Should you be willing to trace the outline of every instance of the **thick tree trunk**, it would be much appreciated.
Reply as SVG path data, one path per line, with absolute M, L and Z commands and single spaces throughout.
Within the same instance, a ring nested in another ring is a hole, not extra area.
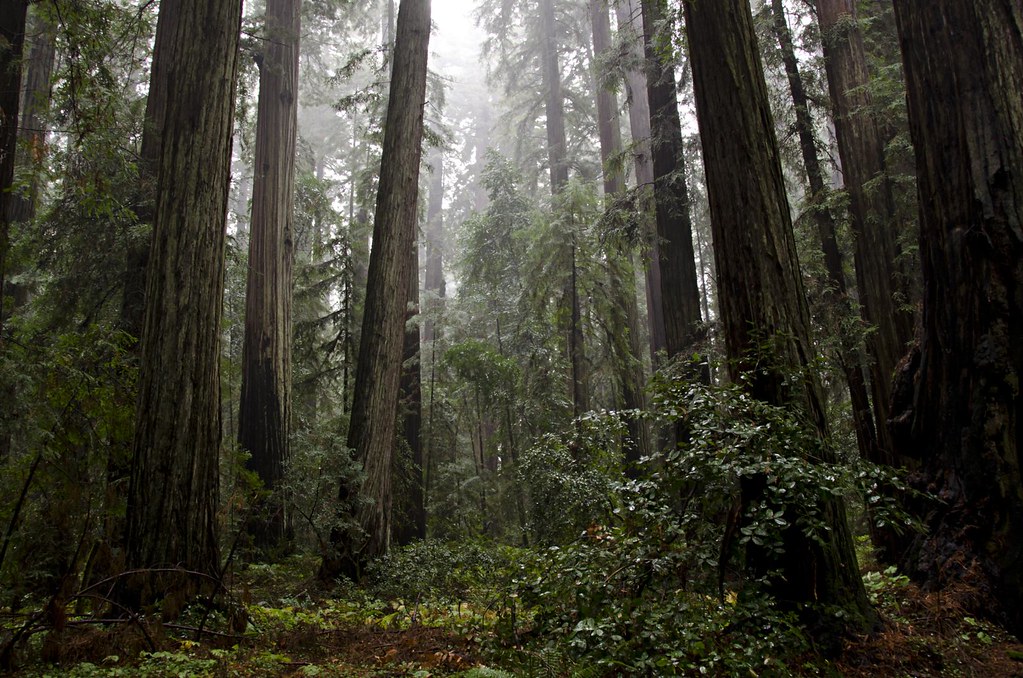
M 797 131 L 809 188 L 808 207 L 812 212 L 823 252 L 829 287 L 826 297 L 836 312 L 834 327 L 841 333 L 841 320 L 852 317 L 854 312 L 847 288 L 843 257 L 839 249 L 834 215 L 824 204 L 827 197 L 827 188 L 817 152 L 808 100 L 786 19 L 782 0 L 772 0 L 775 31 L 780 46 L 795 111 Z M 839 353 L 835 357 L 844 375 L 850 395 L 854 427 L 861 456 L 875 462 L 882 461 L 878 453 L 876 427 L 870 407 L 866 377 L 857 357 L 861 354 L 859 344 L 842 335 Z
M 615 367 L 622 396 L 621 405 L 627 410 L 641 410 L 645 404 L 643 391 L 645 383 L 641 357 L 642 353 L 634 277 L 628 254 L 611 245 L 605 251 L 612 319 L 609 338 L 616 363 Z M 609 204 L 625 190 L 625 181 L 620 171 L 613 169 L 613 164 L 622 151 L 622 141 L 617 102 L 613 93 L 599 85 L 600 75 L 595 73 L 597 82 L 596 93 L 598 128 L 603 168 L 605 198 Z M 627 421 L 629 433 L 625 446 L 626 469 L 634 469 L 640 459 L 650 453 L 649 431 L 643 417 L 630 416 Z M 598 57 L 611 48 L 611 31 L 607 0 L 589 0 L 594 56 Z
M 154 230 L 147 283 L 147 297 L 131 479 L 128 493 L 126 567 L 143 571 L 129 580 L 121 598 L 126 605 L 137 606 L 181 590 L 186 597 L 199 587 L 210 590 L 210 582 L 165 575 L 147 568 L 180 567 L 212 579 L 219 576 L 216 511 L 221 434 L 219 359 L 224 268 L 224 251 L 241 4 L 238 0 L 163 0 L 157 43 L 165 48 L 166 80 L 174 83 L 175 96 L 167 100 L 158 164 Z
M 916 151 L 921 224 L 920 245 L 925 291 L 920 344 L 896 386 L 893 433 L 897 452 L 922 461 L 922 485 L 941 499 L 926 517 L 930 532 L 923 536 L 904 564 L 911 572 L 939 584 L 964 578 L 978 584 L 985 611 L 1001 614 L 1016 634 L 1023 634 L 1023 482 L 1020 463 L 1023 450 L 1023 401 L 1019 386 L 1023 373 L 1023 138 L 1023 9 L 1017 0 L 932 0 L 926 3 L 897 0 L 895 4 L 905 65 L 911 130 Z
M 665 328 L 665 348 L 669 358 L 681 355 L 692 355 L 694 347 L 702 338 L 700 307 L 688 190 L 685 177 L 684 150 L 678 106 L 674 67 L 671 59 L 665 51 L 670 44 L 657 29 L 667 14 L 667 0 L 641 0 L 645 53 L 649 72 L 647 88 L 651 119 L 651 140 L 657 232 L 660 243 L 661 298 Z
M 732 380 L 744 382 L 752 396 L 768 403 L 793 407 L 826 438 L 827 431 L 819 385 L 812 371 L 813 350 L 809 334 L 809 316 L 797 261 L 789 209 L 751 12 L 747 0 L 720 0 L 712 5 L 698 0 L 687 0 L 684 4 L 714 235 L 721 318 Z M 797 515 L 788 517 L 792 525 L 783 532 L 784 553 L 776 554 L 767 549 L 747 548 L 747 565 L 755 575 L 768 575 L 771 592 L 784 604 L 796 607 L 805 604 L 842 608 L 850 622 L 861 627 L 874 619 L 858 570 L 843 500 L 836 498 L 821 501 L 816 510 L 829 528 L 820 543 L 804 534 Z M 742 482 L 742 497 L 745 507 L 762 499 L 763 477 Z
M 135 198 L 135 212 L 141 233 L 128 242 L 122 294 L 122 304 L 118 323 L 120 329 L 135 337 L 139 337 L 143 328 L 146 303 L 148 260 L 150 254 L 158 167 L 163 138 L 167 103 L 170 85 L 168 78 L 173 65 L 169 62 L 173 27 L 162 26 L 173 18 L 173 12 L 166 13 L 161 10 L 157 22 L 138 168 L 138 192 Z
M 421 339 L 419 325 L 414 321 L 419 312 L 420 300 L 418 271 L 419 267 L 418 246 L 414 243 L 408 255 L 410 259 L 409 300 L 405 330 L 402 371 L 400 383 L 400 413 L 402 425 L 402 435 L 408 447 L 411 465 L 397 469 L 406 475 L 407 493 L 399 500 L 402 511 L 401 519 L 395 524 L 395 541 L 400 545 L 406 545 L 417 539 L 426 539 L 426 514 L 423 473 L 422 407 Z
M 665 326 L 661 290 L 662 286 L 660 248 L 656 227 L 656 206 L 653 196 L 655 182 L 651 148 L 650 106 L 647 91 L 647 79 L 643 66 L 645 61 L 642 16 L 636 0 L 616 0 L 615 6 L 619 32 L 627 34 L 626 41 L 629 51 L 629 67 L 625 73 L 625 88 L 629 113 L 636 181 L 642 200 L 640 205 L 644 246 L 642 254 L 644 270 L 651 364 L 656 365 L 660 353 L 666 350 Z
M 249 242 L 249 264 L 246 289 L 245 332 L 242 355 L 238 440 L 240 447 L 251 454 L 246 466 L 255 472 L 270 495 L 261 501 L 247 527 L 258 549 L 271 550 L 283 545 L 290 537 L 291 527 L 286 498 L 278 490 L 290 457 L 292 295 L 293 231 L 301 0 L 267 0 L 262 54 L 255 148 L 252 211 Z
M 404 345 L 410 271 L 408 251 L 414 248 L 425 100 L 431 5 L 430 0 L 402 0 L 399 6 L 395 47 L 371 252 L 353 403 L 347 442 L 361 464 L 365 475 L 356 497 L 356 518 L 364 534 L 358 537 L 334 533 L 334 553 L 324 559 L 320 575 L 328 579 L 340 573 L 358 577 L 364 563 L 387 552 L 390 541 L 392 506 L 392 471 L 402 357 Z M 342 499 L 347 498 L 348 488 L 342 488 Z
M 13 192 L 9 199 L 9 223 L 27 223 L 35 218 L 39 196 L 40 182 L 38 169 L 46 158 L 46 131 L 44 127 L 50 107 L 52 74 L 56 55 L 56 25 L 49 13 L 49 8 L 37 4 L 31 17 L 32 39 L 25 71 L 24 99 L 21 103 L 21 122 L 18 134 L 19 142 L 16 158 L 17 166 L 30 168 L 30 176 L 27 187 L 23 190 Z
M 3 343 L 4 311 L 3 301 L 6 291 L 6 275 L 9 238 L 11 189 L 13 182 L 16 156 L 19 104 L 21 92 L 22 58 L 28 7 L 28 0 L 0 0 L 0 347 Z
M 866 340 L 871 366 L 871 385 L 881 460 L 891 464 L 896 462 L 891 456 L 891 443 L 885 423 L 889 416 L 890 388 L 896 365 L 906 352 L 913 335 L 913 317 L 909 278 L 899 270 L 901 253 L 897 238 L 896 220 L 891 183 L 885 176 L 885 141 L 882 130 L 870 109 L 872 102 L 869 86 L 870 81 L 862 36 L 858 27 L 855 0 L 816 0 L 818 15 L 824 39 L 824 54 L 845 187 L 848 192 L 854 237 L 857 285 L 863 318 L 873 327 Z

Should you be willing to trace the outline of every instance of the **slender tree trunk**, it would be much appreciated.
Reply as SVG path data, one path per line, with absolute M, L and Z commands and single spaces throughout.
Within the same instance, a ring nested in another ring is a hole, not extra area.
M 651 118 L 651 141 L 657 232 L 660 243 L 661 296 L 665 329 L 665 349 L 669 358 L 693 353 L 693 348 L 702 338 L 700 307 L 688 190 L 685 177 L 684 150 L 678 106 L 674 66 L 667 52 L 671 45 L 657 29 L 667 13 L 667 0 L 641 0 L 645 54 L 649 72 L 647 87 Z
M 552 197 L 557 198 L 566 188 L 569 178 L 564 110 L 564 98 L 557 42 L 556 23 L 553 0 L 540 0 L 541 50 L 541 65 L 545 95 L 547 145 Z M 571 366 L 571 389 L 573 404 L 573 415 L 578 416 L 589 409 L 588 380 L 585 367 L 584 346 L 577 275 L 577 249 L 574 231 L 571 235 L 570 252 L 571 268 L 565 290 L 565 299 L 569 308 L 569 326 L 566 330 L 567 353 Z
M 613 319 L 609 337 L 615 357 L 617 375 L 622 394 L 622 406 L 627 410 L 639 411 L 645 404 L 643 393 L 645 381 L 642 367 L 638 312 L 634 276 L 627 254 L 612 246 L 606 249 L 610 301 L 612 306 Z M 621 172 L 612 169 L 615 159 L 623 150 L 617 102 L 613 93 L 600 85 L 600 75 L 595 73 L 598 128 L 603 166 L 605 197 L 610 206 L 615 196 L 625 192 L 625 182 Z M 594 52 L 596 58 L 611 48 L 611 31 L 607 0 L 590 0 L 589 4 Z M 650 453 L 649 432 L 643 417 L 631 416 L 627 419 L 629 435 L 625 445 L 627 469 L 634 469 L 640 459 Z
M 142 340 L 139 397 L 127 509 L 126 568 L 146 570 L 130 579 L 122 592 L 122 603 L 135 607 L 180 590 L 187 597 L 198 589 L 211 590 L 210 581 L 164 575 L 146 568 L 179 567 L 215 579 L 220 573 L 217 538 L 218 467 L 221 437 L 219 359 L 224 268 L 224 252 L 241 7 L 239 0 L 163 0 L 156 43 L 164 48 L 167 81 L 174 83 L 175 96 L 167 100 L 158 164 L 154 230 L 147 283 L 147 303 Z
M 922 461 L 921 484 L 940 498 L 925 517 L 930 529 L 906 558 L 907 569 L 939 585 L 964 578 L 979 585 L 981 611 L 1001 615 L 1015 634 L 1023 634 L 1023 401 L 1019 386 L 1023 371 L 1023 137 L 1023 8 L 1017 0 L 935 0 L 925 3 L 896 0 L 895 5 L 905 66 L 911 130 L 916 152 L 921 225 L 920 245 L 925 291 L 919 346 L 896 383 L 893 429 L 897 452 Z
M 743 381 L 753 397 L 775 405 L 795 407 L 826 439 L 827 430 L 819 384 L 813 372 L 809 316 L 797 261 L 789 208 L 749 3 L 745 0 L 720 0 L 712 5 L 698 0 L 686 0 L 684 5 L 712 219 L 719 290 L 719 304 L 732 380 Z M 768 549 L 747 546 L 747 565 L 754 574 L 769 577 L 769 588 L 783 605 L 797 607 L 806 604 L 843 609 L 850 624 L 862 627 L 874 619 L 860 577 L 843 501 L 838 498 L 822 499 L 814 510 L 829 528 L 820 542 L 805 535 L 795 514 L 782 534 L 784 553 L 777 554 Z M 764 477 L 742 479 L 742 505 L 750 506 L 763 499 Z
M 10 213 L 9 202 L 12 196 L 11 189 L 13 182 L 16 156 L 19 103 L 21 93 L 22 57 L 26 25 L 28 0 L 0 0 L 0 347 L 3 347 L 4 309 L 3 300 L 6 293 L 6 275 L 10 233 Z
M 473 206 L 476 211 L 482 213 L 488 208 L 490 201 L 488 192 L 481 178 L 486 165 L 486 155 L 489 148 L 491 121 L 491 109 L 489 101 L 482 101 L 475 118 L 475 159 L 472 176 Z
M 564 117 L 564 98 L 559 61 L 553 0 L 540 0 L 541 26 L 543 31 L 541 45 L 541 65 L 543 73 L 543 84 L 545 92 L 547 147 L 549 164 L 551 191 L 554 196 L 561 193 L 568 184 L 569 174 L 567 156 L 567 144 Z
M 823 251 L 829 286 L 827 297 L 828 303 L 836 308 L 838 332 L 842 332 L 840 325 L 843 319 L 852 317 L 853 311 L 846 284 L 843 256 L 839 249 L 834 214 L 824 204 L 827 198 L 827 189 L 817 152 L 808 100 L 794 50 L 791 34 L 786 21 L 782 0 L 772 0 L 775 33 L 780 45 L 796 116 L 796 127 L 809 188 L 808 207 L 812 213 Z M 858 359 L 860 347 L 846 336 L 842 336 L 839 353 L 836 358 L 845 377 L 851 400 L 853 418 L 859 451 L 863 457 L 875 462 L 882 461 L 878 453 L 875 425 L 870 407 L 866 378 Z
M 365 536 L 356 537 L 335 532 L 333 539 L 335 552 L 324 559 L 320 577 L 331 578 L 342 572 L 357 577 L 366 561 L 385 554 L 389 548 L 392 510 L 391 478 L 409 279 L 409 250 L 414 247 L 430 30 L 430 0 L 402 0 L 399 6 L 393 64 L 376 210 L 353 404 L 347 443 L 363 466 L 364 478 L 357 493 L 356 518 Z M 351 491 L 342 487 L 342 500 Z
M 896 222 L 891 182 L 885 177 L 885 141 L 882 130 L 870 109 L 872 102 L 869 86 L 870 81 L 862 36 L 857 25 L 856 1 L 852 0 L 817 0 L 816 4 L 824 42 L 824 54 L 845 187 L 848 192 L 854 237 L 857 285 L 863 318 L 873 327 L 866 340 L 871 366 L 871 384 L 881 460 L 891 464 L 891 443 L 885 423 L 889 417 L 890 388 L 896 365 L 905 353 L 913 334 L 913 317 L 909 278 L 899 270 L 900 249 L 897 241 Z M 868 185 L 880 179 L 876 188 Z
M 302 0 L 267 0 L 262 54 L 254 163 L 255 167 L 250 234 L 238 437 L 239 446 L 251 454 L 246 466 L 255 472 L 271 495 L 262 501 L 258 514 L 249 521 L 248 529 L 257 547 L 265 550 L 278 548 L 290 539 L 291 523 L 287 502 L 278 489 L 290 458 L 292 294 L 293 237 L 300 25 Z
M 444 152 L 438 149 L 429 161 L 433 169 L 427 215 L 426 242 L 426 265 L 424 287 L 429 296 L 427 308 L 429 317 L 425 321 L 423 329 L 423 339 L 426 344 L 436 339 L 435 317 L 445 295 L 445 283 L 443 275 L 443 265 L 445 244 L 443 214 L 444 180 Z
M 636 0 L 616 0 L 615 6 L 619 33 L 625 33 L 629 52 L 629 66 L 625 73 L 625 88 L 629 112 L 636 180 L 641 198 L 640 210 L 643 227 L 643 257 L 649 336 L 649 347 L 652 366 L 657 364 L 659 354 L 666 349 L 665 325 L 661 290 L 662 282 L 660 245 L 656 228 L 656 206 L 653 196 L 655 182 L 651 148 L 650 108 L 647 90 L 647 78 L 643 68 L 645 58 L 642 17 Z

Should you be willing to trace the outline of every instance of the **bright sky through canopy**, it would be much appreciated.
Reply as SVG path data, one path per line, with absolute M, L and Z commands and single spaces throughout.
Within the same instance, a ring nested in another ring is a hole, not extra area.
M 459 78 L 463 69 L 483 68 L 480 64 L 479 47 L 481 37 L 474 20 L 475 0 L 432 0 L 432 19 L 437 29 L 431 39 L 431 51 L 437 58 L 431 67 L 440 70 L 450 77 Z

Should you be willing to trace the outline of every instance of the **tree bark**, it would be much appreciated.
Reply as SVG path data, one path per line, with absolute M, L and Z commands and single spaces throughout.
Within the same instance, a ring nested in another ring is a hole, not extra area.
M 872 328 L 866 339 L 871 365 L 871 385 L 881 460 L 889 464 L 898 463 L 891 456 L 892 444 L 885 423 L 889 417 L 890 388 L 896 365 L 906 352 L 913 335 L 913 316 L 909 277 L 899 270 L 900 249 L 895 226 L 896 220 L 891 183 L 885 176 L 885 139 L 880 125 L 870 110 L 872 103 L 869 74 L 862 36 L 857 24 L 855 0 L 817 0 L 816 4 L 824 43 L 825 64 L 834 112 L 834 120 L 845 187 L 849 195 L 851 223 L 854 236 L 857 285 L 863 318 Z M 868 185 L 878 179 L 876 188 Z
M 792 407 L 826 439 L 827 430 L 819 384 L 812 370 L 813 352 L 809 328 L 809 314 L 800 277 L 788 203 L 751 12 L 748 0 L 720 0 L 712 5 L 698 0 L 686 0 L 684 5 L 712 220 L 719 291 L 719 305 L 732 380 L 743 383 L 753 397 L 775 405 Z M 747 566 L 754 575 L 768 576 L 769 589 L 783 605 L 797 607 L 806 604 L 843 609 L 849 622 L 863 627 L 874 620 L 860 577 L 843 501 L 838 497 L 820 501 L 815 509 L 829 528 L 820 543 L 803 533 L 798 516 L 789 516 L 790 526 L 782 534 L 784 554 L 747 546 Z M 760 502 L 765 478 L 745 478 L 742 483 L 743 506 Z
M 897 452 L 922 461 L 922 485 L 940 499 L 925 517 L 930 529 L 905 560 L 909 571 L 937 585 L 966 578 L 976 585 L 984 611 L 1001 615 L 1015 634 L 1023 634 L 1023 482 L 1020 465 L 1023 448 L 1023 400 L 1018 389 L 1023 372 L 1023 143 L 1019 132 L 1023 127 L 1023 8 L 1017 0 L 935 0 L 925 3 L 897 0 L 895 5 L 906 75 L 911 131 L 916 151 L 921 226 L 920 247 L 924 280 L 923 322 L 918 347 L 896 383 L 893 429 Z
M 642 66 L 645 58 L 643 44 L 642 17 L 635 0 L 616 0 L 615 5 L 619 33 L 626 33 L 629 65 L 625 73 L 625 86 L 633 147 L 634 172 L 640 197 L 640 215 L 642 226 L 644 275 L 649 333 L 649 349 L 652 366 L 657 364 L 659 354 L 666 349 L 665 327 L 661 294 L 660 247 L 656 230 L 656 206 L 653 199 L 654 177 L 650 143 L 650 109 L 647 91 L 647 78 Z
M 545 98 L 547 145 L 552 197 L 556 199 L 567 187 L 569 176 L 564 110 L 564 97 L 559 59 L 556 30 L 556 19 L 553 0 L 540 0 L 541 52 L 540 58 Z M 573 416 L 578 416 L 589 409 L 589 388 L 585 365 L 584 337 L 582 327 L 581 308 L 578 290 L 576 237 L 574 231 L 570 236 L 570 251 L 571 269 L 565 285 L 565 302 L 569 310 L 569 325 L 566 329 L 566 340 L 567 354 L 571 367 L 570 384 L 573 406 Z
M 25 36 L 28 0 L 0 0 L 0 346 L 3 346 L 4 310 L 3 300 L 6 293 L 6 276 L 9 239 L 11 187 L 13 183 L 17 145 L 17 132 L 22 70 L 22 54 Z
M 423 471 L 422 408 L 421 338 L 420 327 L 415 320 L 419 313 L 420 302 L 418 269 L 419 265 L 418 246 L 414 242 L 409 254 L 411 272 L 408 291 L 409 301 L 405 328 L 402 371 L 400 383 L 400 413 L 402 424 L 402 433 L 410 454 L 410 466 L 400 469 L 407 477 L 407 494 L 401 500 L 402 512 L 401 521 L 396 521 L 395 540 L 400 545 L 406 545 L 417 539 L 426 539 L 426 514 Z
M 645 380 L 642 366 L 638 311 L 634 278 L 628 255 L 612 245 L 605 249 L 612 320 L 609 339 L 615 359 L 617 376 L 622 395 L 621 404 L 626 410 L 635 411 L 643 409 L 645 402 L 643 391 Z M 598 129 L 603 167 L 603 186 L 605 198 L 609 205 L 625 190 L 625 181 L 621 171 L 613 169 L 613 163 L 622 150 L 622 139 L 616 98 L 612 92 L 601 86 L 599 74 L 595 74 Z M 626 469 L 631 472 L 642 458 L 650 453 L 649 431 L 643 418 L 629 415 L 627 419 L 629 434 L 625 444 Z M 598 57 L 611 48 L 611 31 L 607 0 L 589 0 L 594 57 Z
M 210 591 L 210 580 L 219 577 L 216 512 L 221 434 L 219 360 L 224 269 L 224 252 L 241 7 L 239 0 L 163 0 L 157 42 L 165 48 L 166 79 L 174 85 L 175 97 L 168 98 L 158 159 L 154 230 L 147 283 L 147 297 L 131 479 L 128 493 L 126 567 L 143 571 L 131 578 L 121 595 L 123 603 L 134 608 L 178 591 L 190 596 L 199 588 Z M 204 580 L 164 575 L 149 568 L 177 567 L 206 576 Z
M 367 283 L 367 291 L 347 444 L 363 467 L 364 477 L 357 494 L 356 519 L 364 534 L 359 536 L 334 534 L 334 553 L 325 558 L 320 573 L 324 579 L 343 573 L 357 577 L 368 560 L 385 554 L 389 548 L 392 510 L 391 476 L 408 295 L 410 271 L 408 251 L 414 247 L 430 30 L 430 0 L 402 0 L 399 6 L 390 91 Z M 347 498 L 348 488 L 342 488 L 342 499 Z
M 18 134 L 19 142 L 16 158 L 16 165 L 30 168 L 30 179 L 25 190 L 13 192 L 9 199 L 9 223 L 27 223 L 35 218 L 39 195 L 40 185 L 38 168 L 46 157 L 46 131 L 44 127 L 50 107 L 52 74 L 56 55 L 56 25 L 46 8 L 37 4 L 31 18 L 33 36 L 25 70 L 24 99 L 21 103 L 21 122 Z
M 252 208 L 249 243 L 249 264 L 246 287 L 245 330 L 242 354 L 238 441 L 241 448 L 251 453 L 246 465 L 257 474 L 269 496 L 259 502 L 258 511 L 246 526 L 257 548 L 268 551 L 284 545 L 290 539 L 291 523 L 287 502 L 279 488 L 290 457 L 292 294 L 295 174 L 301 0 L 267 0 L 257 111 Z
M 826 299 L 836 313 L 834 326 L 841 335 L 839 353 L 835 357 L 844 375 L 850 395 L 853 419 L 859 451 L 863 458 L 876 462 L 882 462 L 877 445 L 876 428 L 870 405 L 865 374 L 858 358 L 861 349 L 857 341 L 850 341 L 841 328 L 840 320 L 852 317 L 854 312 L 846 284 L 843 255 L 839 249 L 834 215 L 825 205 L 827 190 L 824 176 L 817 153 L 808 99 L 800 72 L 789 28 L 785 16 L 782 0 L 772 0 L 775 33 L 780 46 L 795 111 L 797 132 L 809 189 L 807 202 L 815 223 L 823 252 L 829 287 Z
M 678 106 L 674 67 L 671 58 L 666 52 L 659 26 L 667 14 L 667 0 L 641 0 L 645 54 L 649 73 L 647 87 L 651 119 L 651 142 L 657 234 L 660 241 L 661 302 L 665 329 L 665 347 L 668 358 L 691 353 L 702 337 L 700 307 L 688 190 L 685 177 L 684 150 Z

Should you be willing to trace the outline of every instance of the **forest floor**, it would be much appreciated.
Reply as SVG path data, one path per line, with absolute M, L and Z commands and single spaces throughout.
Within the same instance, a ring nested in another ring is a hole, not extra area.
M 239 576 L 233 587 L 247 612 L 246 631 L 235 634 L 226 630 L 195 632 L 206 624 L 201 610 L 172 624 L 135 624 L 95 625 L 68 620 L 60 632 L 50 629 L 37 635 L 21 651 L 22 666 L 15 675 L 85 678 L 97 676 L 321 676 L 353 677 L 384 676 L 491 678 L 514 676 L 604 675 L 541 649 L 529 649 L 498 637 L 494 631 L 495 615 L 460 604 L 443 607 L 381 601 L 356 588 L 327 595 L 309 574 L 309 561 L 295 561 L 292 567 L 254 565 Z M 805 656 L 770 675 L 918 678 L 940 677 L 1023 678 L 1023 645 L 998 627 L 963 613 L 968 590 L 927 593 L 891 571 L 866 573 L 866 586 L 881 615 L 884 630 L 872 636 L 848 639 L 838 659 Z

